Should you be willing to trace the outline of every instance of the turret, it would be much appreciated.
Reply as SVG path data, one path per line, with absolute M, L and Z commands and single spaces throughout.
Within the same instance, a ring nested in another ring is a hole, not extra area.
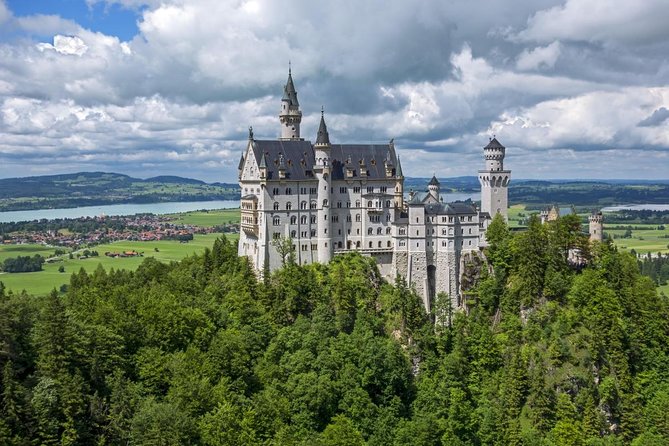
M 428 191 L 431 196 L 438 202 L 439 200 L 440 188 L 440 184 L 436 177 L 437 176 L 433 176 L 429 183 L 428 184 Z
M 396 180 L 395 183 L 395 197 L 394 195 L 395 206 L 400 209 L 404 207 L 403 192 L 403 184 L 404 178 L 401 165 L 401 161 L 399 156 L 397 156 Z
M 297 93 L 295 89 L 292 77 L 291 69 L 289 67 L 289 73 L 287 82 L 284 88 L 284 93 L 281 102 L 281 110 L 279 116 L 281 124 L 281 140 L 300 140 L 300 126 L 302 115 L 302 113 L 299 108 L 299 103 L 297 97 Z
M 492 138 L 487 146 L 484 146 L 485 170 L 479 170 L 479 181 L 481 185 L 481 211 L 488 214 L 492 218 L 495 214 L 500 213 L 506 220 L 508 211 L 508 185 L 510 181 L 511 170 L 503 170 L 503 163 L 505 155 L 505 147 L 498 142 L 496 138 Z
M 589 215 L 589 233 L 591 242 L 596 241 L 601 242 L 603 239 L 603 216 L 602 212 L 597 212 Z
M 330 162 L 330 152 L 331 146 L 326 124 L 324 118 L 324 113 L 322 108 L 321 115 L 321 119 L 317 136 L 314 146 L 315 162 L 314 173 L 318 181 L 318 190 L 317 194 L 318 206 L 317 218 L 318 224 L 318 261 L 321 263 L 328 263 L 331 258 L 333 248 L 331 240 L 330 221 L 331 217 L 330 212 L 330 189 L 331 191 L 330 178 L 331 171 Z

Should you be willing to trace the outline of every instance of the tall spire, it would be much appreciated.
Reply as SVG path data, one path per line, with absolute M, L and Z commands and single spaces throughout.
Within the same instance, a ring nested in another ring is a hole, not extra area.
M 399 177 L 403 177 L 402 169 L 401 165 L 400 158 L 401 157 L 397 156 L 397 161 L 396 176 Z
M 290 106 L 299 107 L 299 103 L 297 97 L 297 93 L 293 82 L 292 75 L 292 70 L 289 63 L 289 70 L 288 79 L 286 84 L 284 88 L 284 94 L 282 100 L 284 101 L 288 101 Z
M 316 145 L 330 145 L 329 135 L 328 133 L 326 124 L 324 118 L 324 110 L 322 106 L 321 114 L 321 118 L 318 132 L 316 141 Z

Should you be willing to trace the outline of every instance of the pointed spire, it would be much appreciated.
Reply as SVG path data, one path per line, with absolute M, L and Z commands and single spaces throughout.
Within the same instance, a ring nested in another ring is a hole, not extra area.
M 267 168 L 267 164 L 265 154 L 263 151 L 261 158 L 259 166 L 259 168 Z
M 318 132 L 316 141 L 316 145 L 330 145 L 329 135 L 328 133 L 326 124 L 324 118 L 324 110 L 322 106 L 321 114 L 321 118 Z
M 429 183 L 428 182 L 428 186 L 439 186 L 440 184 L 436 177 L 436 175 L 433 175 L 433 176 Z
M 244 155 L 244 153 L 242 151 L 240 162 L 239 160 L 238 169 L 239 170 L 241 171 L 243 168 L 245 160 Z
M 282 100 L 284 101 L 288 101 L 290 106 L 298 107 L 299 103 L 297 99 L 297 92 L 296 92 L 292 77 L 292 71 L 290 67 L 290 61 L 289 63 L 289 73 L 287 82 L 284 88 L 284 94 Z
M 403 177 L 402 169 L 401 164 L 400 158 L 401 157 L 397 156 L 397 164 L 396 173 L 397 177 Z

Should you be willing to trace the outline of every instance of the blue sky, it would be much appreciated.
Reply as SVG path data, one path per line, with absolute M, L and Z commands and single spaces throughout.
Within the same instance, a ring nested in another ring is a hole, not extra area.
M 101 2 L 87 2 L 83 0 L 7 0 L 7 6 L 16 16 L 45 15 L 57 15 L 65 19 L 69 19 L 88 29 L 110 35 L 116 36 L 123 40 L 129 40 L 138 33 L 137 21 L 141 16 L 141 9 L 126 7 L 120 4 L 109 4 Z
M 441 177 L 475 175 L 482 164 L 482 148 L 493 134 L 507 147 L 507 164 L 517 178 L 666 178 L 669 168 L 669 36 L 667 0 L 464 0 L 407 2 L 403 0 L 341 0 L 337 2 L 243 0 L 0 0 L 0 177 L 98 170 L 119 172 L 142 177 L 171 174 L 213 181 L 236 181 L 236 166 L 251 125 L 257 138 L 277 138 L 280 129 L 277 114 L 290 60 L 303 114 L 302 137 L 314 140 L 322 105 L 333 142 L 395 141 L 408 176 L 425 176 L 435 172 Z

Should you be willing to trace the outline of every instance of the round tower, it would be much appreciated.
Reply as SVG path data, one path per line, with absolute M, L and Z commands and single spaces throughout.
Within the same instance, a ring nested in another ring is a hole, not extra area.
M 297 97 L 297 93 L 295 89 L 292 77 L 291 68 L 289 68 L 289 73 L 287 82 L 284 88 L 284 93 L 281 102 L 281 110 L 279 116 L 281 124 L 281 140 L 300 140 L 300 126 L 302 115 L 302 113 L 299 108 L 299 103 Z
M 330 182 L 331 178 L 330 155 L 331 146 L 327 129 L 324 119 L 324 114 L 322 109 L 320 123 L 317 137 L 314 147 L 315 164 L 314 168 L 314 172 L 318 181 L 318 190 L 317 194 L 318 206 L 317 216 L 318 260 L 321 263 L 327 263 L 331 260 L 333 248 L 331 238 L 330 222 L 331 218 L 330 212 L 331 200 L 330 193 L 331 187 Z
M 499 143 L 498 139 L 492 138 L 488 145 L 484 147 L 485 169 L 479 171 L 479 181 L 481 185 L 481 211 L 488 214 L 491 218 L 498 213 L 502 214 L 507 220 L 508 208 L 508 185 L 510 181 L 511 170 L 504 170 L 503 163 L 505 155 L 505 147 Z
M 601 211 L 593 213 L 589 216 L 589 229 L 590 241 L 595 241 L 602 242 L 603 238 L 603 215 Z

